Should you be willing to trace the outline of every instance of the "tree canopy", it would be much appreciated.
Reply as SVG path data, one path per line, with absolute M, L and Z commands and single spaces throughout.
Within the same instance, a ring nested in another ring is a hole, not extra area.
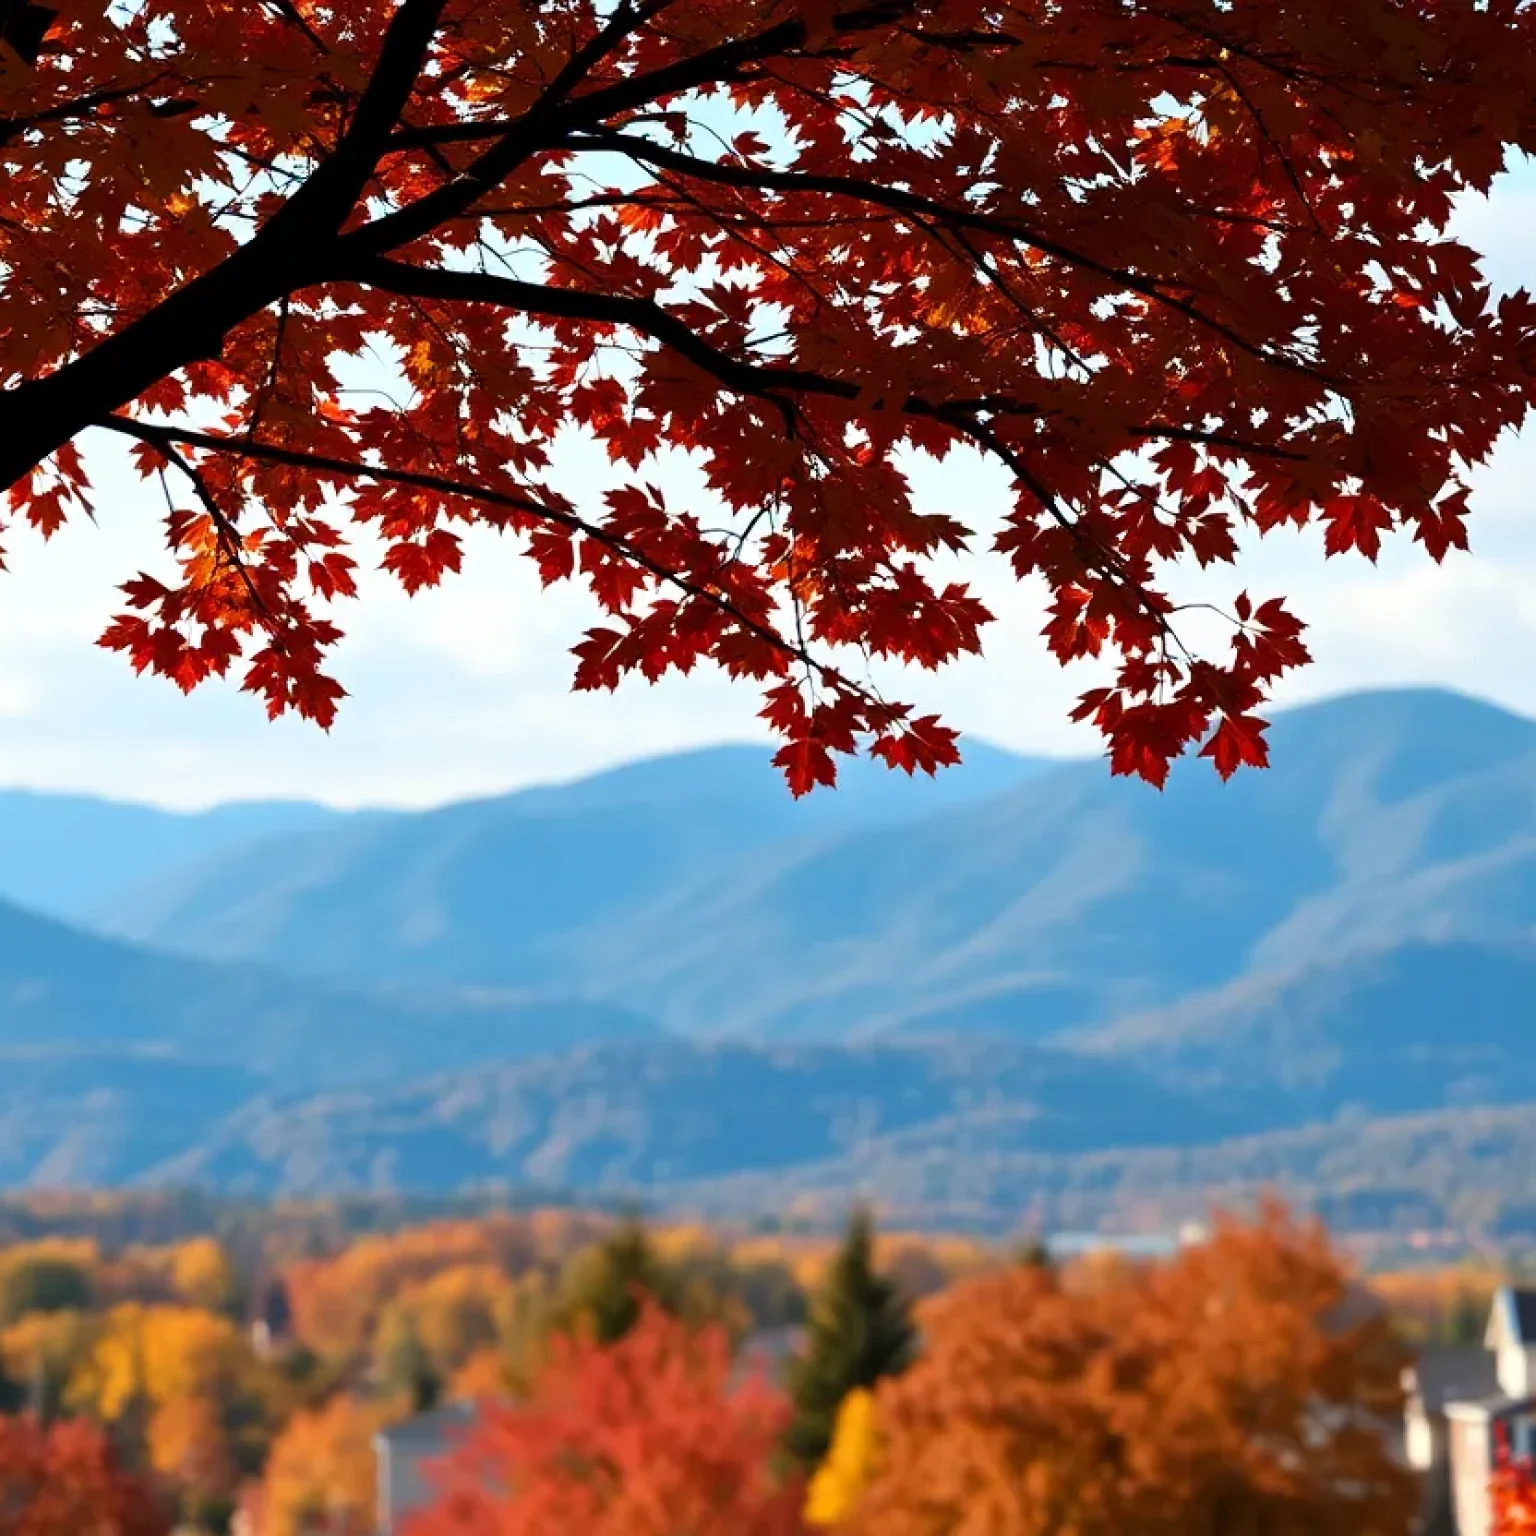
M 88 1277 L 80 1265 L 67 1258 L 42 1253 L 7 1266 L 0 1278 L 0 1322 L 8 1323 L 28 1314 L 79 1310 L 91 1305 L 92 1289 Z
M 172 567 L 132 579 L 102 642 L 186 688 L 232 670 L 268 707 L 330 722 L 344 689 L 326 669 L 361 538 L 413 592 L 459 567 L 466 526 L 498 528 L 519 540 L 545 581 L 586 583 L 607 616 L 575 645 L 578 688 L 713 663 L 758 686 L 795 790 L 834 778 L 834 754 L 863 746 L 911 772 L 955 759 L 954 733 L 879 692 L 870 658 L 934 667 L 979 648 L 989 613 L 945 564 L 982 558 L 981 510 L 914 504 L 910 455 L 977 454 L 1009 484 L 991 543 L 1050 600 L 1045 642 L 1058 658 L 1106 657 L 1109 681 L 1080 702 L 1108 739 L 1113 770 L 1162 781 L 1171 758 L 1194 745 L 1224 774 L 1265 759 L 1262 699 L 1277 677 L 1307 661 L 1302 624 L 1279 595 L 1232 596 L 1230 647 L 1186 650 L 1179 566 L 1235 560 L 1241 531 L 1320 522 L 1328 551 L 1374 554 L 1398 530 L 1438 557 L 1466 543 L 1467 472 L 1530 404 L 1536 309 L 1522 292 L 1493 302 L 1471 250 L 1444 236 L 1458 192 L 1487 189 L 1509 146 L 1536 147 L 1536 17 L 1522 0 L 1076 0 L 550 0 L 273 0 L 243 7 L 197 0 L 23 0 L 0 9 L 0 477 L 14 513 L 47 533 L 92 504 L 82 442 L 116 435 L 166 488 Z M 606 448 L 599 492 L 576 495 L 554 449 L 574 432 Z
M 0 1417 L 0 1504 L 7 1536 L 78 1536 L 85 1531 L 97 1536 L 168 1536 L 171 1521 L 144 1480 L 120 1468 L 108 1438 L 98 1427 L 81 1420 L 44 1427 L 30 1416 Z
M 528 1401 L 513 1405 L 484 1403 L 475 1425 L 438 1465 L 439 1501 L 406 1519 L 406 1536 L 559 1536 L 573 1529 L 603 1536 L 802 1536 L 800 1482 L 775 1476 L 770 1463 L 788 1408 L 762 1375 L 735 1377 L 726 1332 L 717 1324 L 695 1331 L 647 1299 L 636 1322 L 619 1338 L 604 1344 L 589 1334 L 557 1340 Z
M 795 1414 L 784 1439 L 790 1455 L 808 1471 L 823 1461 L 832 1446 L 840 1411 L 850 1393 L 869 1389 L 886 1376 L 901 1372 L 911 1361 L 917 1344 L 907 1302 L 893 1281 L 875 1268 L 873 1219 L 866 1209 L 856 1209 L 850 1219 L 846 1236 L 811 1304 L 803 1351 L 789 1359 L 786 1377 Z
M 1353 1536 L 1409 1530 L 1419 1496 L 1416 1480 L 1395 1456 L 1392 1439 L 1401 1421 L 1403 1351 L 1380 1309 L 1365 1305 L 1319 1228 L 1302 1227 L 1271 1207 L 1252 1226 L 1223 1221 L 1210 1240 L 1154 1265 L 1125 1264 L 1075 1286 L 1048 1267 L 1015 1265 L 960 1283 L 925 1305 L 923 1354 L 907 1372 L 876 1387 L 873 1411 L 874 1459 L 839 1530 L 853 1536 L 945 1536 L 959 1530 L 997 1536 L 1037 1536 L 1070 1529 L 1082 1536 L 1185 1536 L 1189 1532 L 1264 1531 L 1273 1536 Z

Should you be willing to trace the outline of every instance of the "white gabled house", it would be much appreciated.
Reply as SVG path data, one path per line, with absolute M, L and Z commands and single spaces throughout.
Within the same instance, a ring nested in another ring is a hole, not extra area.
M 1424 1480 L 1422 1536 L 1490 1536 L 1490 1484 L 1498 1441 L 1504 1436 L 1517 1457 L 1536 1454 L 1536 1291 L 1503 1286 L 1495 1293 L 1482 1348 L 1430 1346 L 1406 1374 L 1405 1455 Z

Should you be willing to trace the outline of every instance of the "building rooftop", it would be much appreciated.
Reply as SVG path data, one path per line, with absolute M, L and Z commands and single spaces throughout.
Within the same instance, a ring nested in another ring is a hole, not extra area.
M 1504 1286 L 1496 1293 L 1494 1305 L 1495 1315 L 1501 1315 L 1509 1339 L 1526 1347 L 1536 1347 L 1536 1290 Z
M 1409 1369 L 1407 1387 L 1426 1413 L 1441 1411 L 1449 1401 L 1478 1401 L 1495 1396 L 1498 1392 L 1495 1354 L 1490 1350 L 1473 1346 L 1432 1345 L 1425 1348 L 1414 1365 Z

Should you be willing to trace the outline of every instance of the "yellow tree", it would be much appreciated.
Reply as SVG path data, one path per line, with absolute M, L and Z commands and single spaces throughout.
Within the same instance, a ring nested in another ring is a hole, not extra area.
M 239 1480 L 239 1468 L 219 1404 L 205 1396 L 175 1397 L 153 1408 L 148 1424 L 146 1442 L 149 1464 L 179 1494 L 184 1512 L 193 1520 L 215 1518 L 233 1496 Z
M 516 1309 L 517 1283 L 492 1264 L 459 1264 L 403 1289 L 382 1311 L 376 1338 L 376 1349 L 385 1349 L 392 1337 L 404 1332 L 416 1339 L 439 1378 L 449 1379 L 476 1353 L 496 1345 L 503 1336 Z
M 1400 1536 L 1416 1509 L 1415 1486 L 1391 1455 L 1387 1434 L 1400 1410 L 1400 1354 L 1382 1317 L 1355 1305 L 1346 1274 L 1321 1235 L 1270 1210 L 1252 1227 L 1222 1222 L 1211 1241 L 1163 1265 L 1126 1268 L 1095 1286 L 1073 1291 L 1047 1267 L 1018 1266 L 960 1284 L 924 1309 L 924 1352 L 909 1372 L 876 1390 L 881 1447 L 874 1473 L 843 1526 L 854 1536 L 1168 1536 L 1261 1531 L 1268 1536 Z
M 334 1536 L 367 1536 L 374 1529 L 375 1471 L 372 1437 L 385 1422 L 385 1411 L 378 1405 L 365 1405 L 349 1395 L 337 1395 L 319 1409 L 297 1413 L 275 1441 L 266 1466 L 263 1485 L 265 1517 L 261 1536 L 306 1536 L 318 1525 Z
M 78 1240 L 45 1239 L 34 1243 L 18 1244 L 0 1253 L 0 1325 L 12 1323 L 29 1314 L 84 1310 L 92 1304 L 99 1258 L 95 1243 Z
M 237 1284 L 234 1269 L 222 1246 L 211 1236 L 198 1236 L 178 1245 L 171 1256 L 171 1281 L 178 1295 L 192 1305 L 216 1312 L 227 1311 L 236 1302 Z
M 87 1314 L 72 1312 L 31 1312 L 0 1333 L 0 1360 L 7 1376 L 24 1391 L 27 1400 L 45 1419 L 53 1417 L 62 1405 L 68 1383 L 90 1354 L 98 1330 L 95 1320 Z
M 863 1388 L 850 1391 L 839 1407 L 831 1446 L 826 1458 L 812 1478 L 808 1487 L 805 1514 L 805 1523 L 818 1527 L 831 1527 L 842 1523 L 855 1507 L 870 1476 L 876 1452 L 877 1438 L 873 1392 Z
M 67 1392 L 69 1405 L 119 1429 L 130 1438 L 140 1439 L 154 1469 L 197 1495 L 205 1499 L 229 1494 L 240 1471 L 252 1469 L 260 1461 L 275 1408 L 275 1382 L 253 1355 L 247 1340 L 231 1320 L 191 1307 L 149 1307 L 130 1303 L 115 1308 L 105 1317 L 93 1347 L 74 1373 Z

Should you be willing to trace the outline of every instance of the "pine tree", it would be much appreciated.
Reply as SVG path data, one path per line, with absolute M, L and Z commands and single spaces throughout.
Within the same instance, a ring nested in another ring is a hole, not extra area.
M 1453 1307 L 1444 1325 L 1445 1342 L 1452 1345 L 1475 1347 L 1482 1344 L 1485 1331 L 1488 1307 L 1485 1303 L 1480 1305 L 1476 1293 L 1463 1288 L 1458 1293 Z
M 25 1385 L 14 1380 L 7 1374 L 4 1358 L 0 1356 L 0 1417 L 21 1412 L 26 1405 L 28 1395 Z
M 656 1254 L 639 1219 L 628 1218 L 602 1243 L 575 1256 L 563 1278 L 555 1322 L 557 1332 L 586 1333 L 599 1344 L 611 1343 L 626 1335 L 638 1320 L 643 1300 L 649 1297 L 665 1311 L 675 1314 L 682 1308 L 678 1279 Z
M 414 1412 L 423 1413 L 434 1407 L 441 1396 L 442 1381 L 429 1353 L 423 1344 L 412 1322 L 408 1318 L 401 1320 L 388 1330 L 388 1337 L 381 1342 L 382 1374 L 389 1386 L 407 1397 Z
M 1047 1244 L 1037 1236 L 1030 1236 L 1015 1247 L 1013 1255 L 1015 1263 L 1027 1268 L 1050 1268 L 1053 1261 Z
M 806 1348 L 788 1364 L 787 1381 L 795 1412 L 784 1442 L 791 1456 L 808 1470 L 822 1462 L 832 1442 L 839 1407 L 850 1391 L 871 1388 L 880 1378 L 902 1372 L 914 1354 L 916 1338 L 906 1303 L 891 1279 L 876 1272 L 873 1259 L 873 1221 L 868 1211 L 859 1207 L 852 1215 L 845 1240 L 811 1306 Z

